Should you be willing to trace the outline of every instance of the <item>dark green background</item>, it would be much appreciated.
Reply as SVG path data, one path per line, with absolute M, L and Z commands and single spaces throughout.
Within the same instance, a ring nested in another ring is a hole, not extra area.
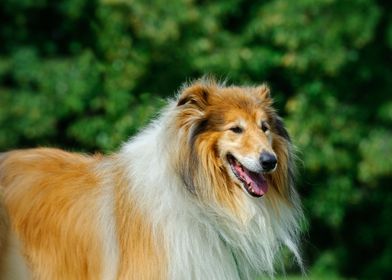
M 300 158 L 300 179 L 298 183 L 309 225 L 304 231 L 304 253 L 310 277 L 340 277 L 384 279 L 392 275 L 392 125 L 392 30 L 391 1 L 381 0 L 273 0 L 269 1 L 221 0 L 213 1 L 171 0 L 144 1 L 110 0 L 95 1 L 83 0 L 2 0 L 0 6 L 0 150 L 37 146 L 55 146 L 77 151 L 113 151 L 150 119 L 162 105 L 165 97 L 172 96 L 183 82 L 210 73 L 236 84 L 255 84 L 266 81 L 270 84 L 277 108 L 285 118 Z

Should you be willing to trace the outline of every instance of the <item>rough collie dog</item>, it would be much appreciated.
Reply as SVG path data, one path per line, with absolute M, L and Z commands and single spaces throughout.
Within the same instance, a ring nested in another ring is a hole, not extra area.
M 4 189 L 6 206 L 11 217 L 12 228 L 23 247 L 23 252 L 34 279 L 201 279 L 252 279 L 262 274 L 272 275 L 281 248 L 286 247 L 300 260 L 297 246 L 301 213 L 299 199 L 293 185 L 294 178 L 292 149 L 288 133 L 274 110 L 267 86 L 249 87 L 226 86 L 209 79 L 201 79 L 182 88 L 177 99 L 170 101 L 159 117 L 144 130 L 124 144 L 119 152 L 110 156 L 89 156 L 45 148 L 13 151 L 3 154 L 0 163 L 0 184 Z

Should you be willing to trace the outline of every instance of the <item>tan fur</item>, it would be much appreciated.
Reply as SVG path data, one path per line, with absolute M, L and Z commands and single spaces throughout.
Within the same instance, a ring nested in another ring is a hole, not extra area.
M 148 223 L 125 188 L 126 182 L 120 182 L 116 183 L 117 187 L 115 200 L 116 202 L 116 215 L 119 234 L 120 260 L 120 267 L 118 275 L 118 279 L 132 279 L 136 280 L 141 279 L 165 279 L 167 274 L 166 268 L 167 266 L 163 244 L 155 241 L 150 223 Z M 126 178 L 120 171 L 115 172 L 117 178 Z
M 60 279 L 65 277 L 69 279 L 95 279 L 99 274 L 101 262 L 99 253 L 91 254 L 91 252 L 98 251 L 101 241 L 96 234 L 97 231 L 94 216 L 100 206 L 96 204 L 96 198 L 98 194 L 96 177 L 91 170 L 96 159 L 89 158 L 52 149 L 36 149 L 38 150 L 12 151 L 1 164 L 1 182 L 5 187 L 6 201 L 15 229 L 23 244 L 27 259 L 35 269 L 34 274 L 34 279 Z M 74 250 L 73 254 L 69 254 L 69 250 Z M 85 211 L 86 207 L 92 211 Z
M 10 212 L 14 227 L 24 246 L 24 251 L 29 262 L 34 269 L 34 279 L 98 279 L 103 265 L 102 260 L 102 240 L 99 234 L 98 222 L 96 216 L 101 206 L 97 204 L 100 194 L 99 181 L 103 181 L 94 171 L 101 160 L 101 157 L 89 157 L 53 149 L 42 149 L 36 149 L 10 152 L 0 165 L 1 172 L 0 181 L 5 187 L 5 201 Z M 126 276 L 130 279 L 141 279 L 142 273 L 131 268 L 147 265 L 157 265 L 153 257 L 151 241 L 148 235 L 148 228 L 143 231 L 143 216 L 124 198 L 118 197 L 116 212 L 119 228 L 118 236 L 120 241 L 122 258 L 119 277 Z M 138 262 L 141 266 L 129 266 L 133 262 Z M 117 191 L 121 192 L 120 184 Z
M 6 252 L 8 248 L 9 232 L 10 228 L 9 227 L 9 222 L 5 207 L 4 208 L 3 199 L 3 194 L 1 188 L 0 190 L 0 279 L 3 279 L 1 275 L 4 275 L 5 265 L 5 258 Z
M 3 191 L 0 187 L 0 280 L 26 280 L 31 279 L 27 268 L 27 264 L 21 254 L 19 243 L 16 237 L 11 231 L 10 223 L 7 211 L 6 210 L 3 199 Z

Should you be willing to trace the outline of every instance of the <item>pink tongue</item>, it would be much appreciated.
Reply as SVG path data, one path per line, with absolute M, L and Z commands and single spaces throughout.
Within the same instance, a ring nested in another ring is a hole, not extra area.
M 239 176 L 243 179 L 246 184 L 251 186 L 253 189 L 255 194 L 259 195 L 259 196 L 263 195 L 267 192 L 268 188 L 268 185 L 266 181 L 262 175 L 250 171 L 244 168 L 237 163 L 236 162 L 235 168 L 238 173 Z

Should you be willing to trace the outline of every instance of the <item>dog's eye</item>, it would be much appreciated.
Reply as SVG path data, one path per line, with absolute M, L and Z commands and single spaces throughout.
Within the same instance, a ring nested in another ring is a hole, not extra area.
M 235 127 L 232 127 L 229 129 L 235 133 L 239 134 L 243 132 L 243 128 L 242 128 L 238 126 L 233 126 Z
M 263 121 L 261 125 L 261 128 L 263 132 L 265 132 L 269 131 L 270 128 L 269 127 L 268 123 L 264 121 Z

